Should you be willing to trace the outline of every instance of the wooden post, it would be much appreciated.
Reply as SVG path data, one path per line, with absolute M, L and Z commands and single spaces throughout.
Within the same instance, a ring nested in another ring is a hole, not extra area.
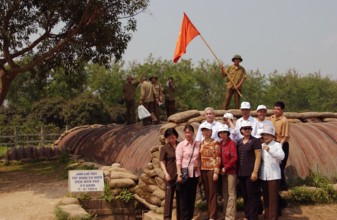
M 43 124 L 41 127 L 41 135 L 40 133 L 41 137 L 41 140 L 40 145 L 43 146 L 45 145 L 45 132 Z
M 12 146 L 16 147 L 18 143 L 18 141 L 17 130 L 15 126 L 14 128 L 14 145 Z

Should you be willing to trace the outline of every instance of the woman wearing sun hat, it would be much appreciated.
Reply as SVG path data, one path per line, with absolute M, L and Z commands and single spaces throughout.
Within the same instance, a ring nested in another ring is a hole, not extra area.
M 234 220 L 236 215 L 236 192 L 237 176 L 236 172 L 237 168 L 237 148 L 235 143 L 230 137 L 230 133 L 229 129 L 227 125 L 224 124 L 218 127 L 218 135 L 221 140 L 219 143 L 221 150 L 221 158 L 222 164 L 221 162 L 222 170 L 221 168 L 222 180 L 222 193 L 224 201 L 223 210 L 224 216 L 226 220 Z
M 244 202 L 245 217 L 251 220 L 258 220 L 259 192 L 258 173 L 260 167 L 261 159 L 261 145 L 260 140 L 252 136 L 252 126 L 251 122 L 247 121 L 243 121 L 241 125 L 240 131 L 243 136 L 243 138 L 239 140 L 237 144 L 238 158 L 238 175 L 239 183 Z
M 212 138 L 212 126 L 210 123 L 200 124 L 202 135 L 203 135 L 203 139 L 200 144 L 200 151 L 201 169 L 201 173 L 202 181 L 206 195 L 206 199 L 208 211 L 208 219 L 217 219 L 217 191 L 219 171 L 221 160 L 220 148 L 218 142 Z
M 265 126 L 261 134 L 263 138 L 264 142 L 262 145 L 262 163 L 260 169 L 259 177 L 262 181 L 261 182 L 263 193 L 263 200 L 265 212 L 264 213 L 264 218 L 269 220 L 273 220 L 278 218 L 279 210 L 279 205 L 278 194 L 280 186 L 281 176 L 280 163 L 283 159 L 285 155 L 282 149 L 282 145 L 274 140 L 275 134 L 275 130 L 273 126 Z

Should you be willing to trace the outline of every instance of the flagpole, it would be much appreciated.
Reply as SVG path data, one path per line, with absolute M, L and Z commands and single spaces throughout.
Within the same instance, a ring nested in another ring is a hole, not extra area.
M 200 32 L 199 33 L 199 34 L 201 38 L 206 45 L 209 49 L 217 61 L 219 65 L 221 64 L 220 60 L 215 53 L 208 43 L 206 41 L 203 36 L 202 36 Z M 234 83 L 231 77 L 227 74 L 226 74 L 230 81 L 233 85 L 236 90 L 241 98 L 242 98 L 242 94 L 238 89 Z

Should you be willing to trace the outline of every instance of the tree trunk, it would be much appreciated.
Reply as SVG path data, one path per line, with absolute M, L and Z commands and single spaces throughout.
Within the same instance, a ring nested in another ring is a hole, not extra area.
M 3 70 L 5 69 L 0 68 L 0 106 L 2 105 L 6 97 L 10 87 L 10 85 L 12 81 L 15 77 L 13 74 L 11 76 L 10 72 Z

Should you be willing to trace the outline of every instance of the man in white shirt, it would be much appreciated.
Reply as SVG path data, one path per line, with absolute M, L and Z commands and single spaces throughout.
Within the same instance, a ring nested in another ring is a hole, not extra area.
M 238 133 L 236 142 L 242 138 L 243 138 L 242 134 L 240 132 L 242 122 L 247 121 L 249 121 L 252 125 L 252 131 L 251 135 L 255 137 L 256 133 L 256 119 L 254 118 L 250 115 L 251 107 L 249 102 L 242 102 L 240 108 L 242 115 L 242 117 L 237 120 L 236 123 L 235 128 Z
M 257 113 L 256 128 L 257 128 L 255 136 L 256 138 L 260 138 L 261 136 L 262 130 L 263 132 L 264 127 L 268 126 L 274 128 L 272 121 L 265 119 L 266 117 L 267 111 L 267 107 L 264 105 L 259 105 L 257 108 Z
M 221 123 L 217 121 L 215 121 L 215 113 L 213 108 L 211 107 L 207 107 L 205 110 L 205 115 L 206 121 L 200 124 L 195 140 L 198 141 L 202 141 L 203 139 L 202 133 L 200 127 L 201 129 L 202 125 L 207 123 L 211 124 L 212 128 L 212 136 L 211 136 L 214 140 L 219 141 L 220 141 L 220 139 L 217 134 L 218 126 L 222 124 Z

